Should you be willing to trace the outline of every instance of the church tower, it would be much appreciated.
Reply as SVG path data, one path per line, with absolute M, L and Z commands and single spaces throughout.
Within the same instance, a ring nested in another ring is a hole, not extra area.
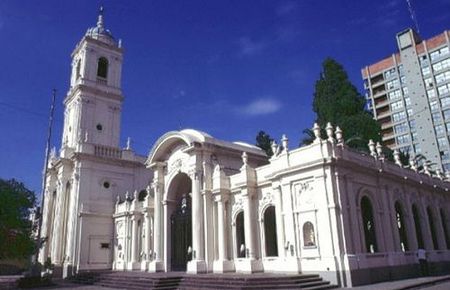
M 72 66 L 69 91 L 64 101 L 64 123 L 60 154 L 52 153 L 46 178 L 41 236 L 46 241 L 40 252 L 39 262 L 43 263 L 50 259 L 55 266 L 54 275 L 70 276 L 80 270 L 103 269 L 112 269 L 114 227 L 112 218 L 117 200 L 125 196 L 127 192 L 139 192 L 146 188 L 150 180 L 151 173 L 144 165 L 145 157 L 135 154 L 129 141 L 125 149 L 120 147 L 120 126 L 123 97 L 121 87 L 121 74 L 123 59 L 123 50 L 120 44 L 104 26 L 103 8 L 100 8 L 96 26 L 89 28 L 72 53 Z
M 119 147 L 121 110 L 123 98 L 121 88 L 121 73 L 123 57 L 123 51 L 120 41 L 116 41 L 109 30 L 104 27 L 103 8 L 100 8 L 97 25 L 88 29 L 85 35 L 76 47 L 72 54 L 72 70 L 68 95 L 64 101 L 65 109 L 64 124 L 62 144 L 62 154 L 81 150 L 79 145 L 84 142 L 115 148 Z

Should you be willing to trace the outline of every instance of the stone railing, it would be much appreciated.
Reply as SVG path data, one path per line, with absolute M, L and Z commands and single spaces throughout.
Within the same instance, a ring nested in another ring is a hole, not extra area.
M 119 160 L 122 156 L 122 152 L 121 149 L 113 147 L 104 146 L 100 145 L 95 145 L 94 150 L 94 154 L 97 156 L 109 158 L 119 158 Z

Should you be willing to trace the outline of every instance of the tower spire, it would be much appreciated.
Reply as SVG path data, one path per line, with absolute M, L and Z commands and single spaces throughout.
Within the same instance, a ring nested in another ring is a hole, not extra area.
M 103 15 L 104 11 L 104 7 L 102 6 L 100 6 L 99 11 L 98 19 L 97 23 L 97 27 L 100 28 L 104 28 Z

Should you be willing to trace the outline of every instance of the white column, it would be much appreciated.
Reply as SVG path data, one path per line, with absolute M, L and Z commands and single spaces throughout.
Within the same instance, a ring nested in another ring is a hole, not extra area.
M 138 231 L 138 220 L 136 216 L 134 214 L 131 218 L 132 223 L 132 227 L 131 246 L 131 262 L 134 263 L 138 261 L 138 238 L 139 240 Z
M 282 211 L 283 210 L 282 205 L 282 203 L 281 190 L 279 185 L 275 185 L 277 186 L 273 186 L 273 189 L 276 206 L 275 207 L 277 234 L 278 253 L 279 257 L 284 257 L 285 255 L 284 245 L 285 243 L 285 238 L 284 227 Z
M 227 242 L 226 233 L 226 228 L 225 224 L 226 222 L 224 218 L 224 204 L 222 196 L 218 202 L 217 201 L 218 222 L 218 248 L 219 260 L 225 260 L 228 258 L 227 251 L 227 247 L 226 240 Z
M 256 257 L 255 241 L 254 224 L 252 216 L 253 216 L 253 209 L 251 195 L 250 197 L 247 193 L 243 198 L 244 204 L 244 222 L 245 230 L 246 252 L 246 258 L 255 259 Z
M 204 235 L 202 201 L 200 180 L 201 172 L 200 170 L 196 170 L 191 174 L 192 184 L 192 241 L 193 255 L 192 260 L 188 262 L 188 267 L 187 271 L 190 273 L 201 273 L 206 272 L 206 264 L 204 258 Z
M 146 261 L 150 261 L 151 240 L 151 219 L 150 212 L 146 211 L 144 216 L 145 220 L 145 240 L 144 249 L 145 253 Z
M 161 202 L 163 193 L 162 190 L 162 185 L 155 181 L 152 185 L 154 192 L 154 227 L 153 250 L 153 259 L 149 266 L 149 272 L 156 272 L 164 270 L 162 258 L 163 257 L 162 238 L 162 215 L 163 213 L 161 209 Z

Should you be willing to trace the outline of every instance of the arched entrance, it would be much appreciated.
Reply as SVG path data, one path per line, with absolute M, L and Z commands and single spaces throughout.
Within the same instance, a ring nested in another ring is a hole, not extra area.
M 170 267 L 172 271 L 186 271 L 187 263 L 191 258 L 188 252 L 189 247 L 192 247 L 192 229 L 191 206 L 191 196 L 192 180 L 184 173 L 179 173 L 172 181 L 169 187 L 168 196 L 174 201 L 171 213 L 169 216 L 170 234 L 170 260 L 169 260 L 171 267 Z

